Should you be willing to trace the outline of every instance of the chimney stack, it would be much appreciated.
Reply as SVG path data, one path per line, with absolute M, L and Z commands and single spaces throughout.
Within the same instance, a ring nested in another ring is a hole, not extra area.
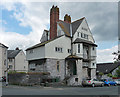
M 64 17 L 64 21 L 67 23 L 71 23 L 71 18 L 69 14 L 69 17 L 67 13 Z
M 50 11 L 50 39 L 53 39 L 57 37 L 57 23 L 59 20 L 59 9 L 56 5 L 56 7 L 53 6 L 55 5 L 53 5 Z

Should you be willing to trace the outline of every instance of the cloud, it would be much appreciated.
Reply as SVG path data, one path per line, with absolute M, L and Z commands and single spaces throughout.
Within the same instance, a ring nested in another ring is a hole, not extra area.
M 48 29 L 49 31 L 49 22 L 50 8 L 51 8 L 53 4 L 58 6 L 60 10 L 60 19 L 64 20 L 63 19 L 65 14 L 70 14 L 72 21 L 79 19 L 85 16 L 95 39 L 97 41 L 116 41 L 117 37 L 117 3 L 112 3 L 114 2 L 108 3 L 97 3 L 93 2 L 89 3 L 79 2 L 75 3 L 77 2 L 24 2 L 23 0 L 20 2 L 8 2 L 10 3 L 3 2 L 1 6 L 2 6 L 2 9 L 5 9 L 9 11 L 13 11 L 14 12 L 11 16 L 17 20 L 18 22 L 19 20 L 19 26 L 22 26 L 27 27 L 27 26 L 31 27 L 32 31 L 27 35 L 23 35 L 16 32 L 5 32 L 6 27 L 2 27 L 2 32 L 0 32 L 0 42 L 1 42 L 7 45 L 11 49 L 15 49 L 16 47 L 20 47 L 20 48 L 25 50 L 26 48 L 36 44 L 40 42 L 40 39 L 42 35 L 44 29 Z M 112 61 L 113 57 L 112 54 L 111 56 L 112 51 L 116 49 L 116 47 L 113 47 L 113 48 L 101 50 L 98 50 L 98 62 L 105 62 Z
M 103 63 L 108 62 L 112 62 L 116 60 L 113 60 L 115 56 L 116 55 L 112 55 L 112 53 L 118 51 L 118 46 L 117 45 L 113 47 L 108 49 L 98 50 L 97 51 L 97 63 L 101 63 L 105 62 Z

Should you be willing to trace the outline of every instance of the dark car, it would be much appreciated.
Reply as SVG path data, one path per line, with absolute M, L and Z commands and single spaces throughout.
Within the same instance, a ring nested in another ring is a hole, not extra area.
M 112 79 L 102 79 L 100 80 L 104 82 L 104 86 L 105 85 L 109 86 L 112 85 L 116 86 L 118 84 Z

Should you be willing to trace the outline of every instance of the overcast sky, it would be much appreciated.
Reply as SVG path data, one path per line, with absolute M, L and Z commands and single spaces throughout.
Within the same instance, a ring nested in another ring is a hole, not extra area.
M 49 23 L 50 8 L 54 5 L 59 7 L 60 13 L 60 18 L 62 21 L 65 14 L 69 14 L 71 16 L 72 20 L 73 21 L 79 19 L 83 17 L 86 17 L 86 19 L 90 28 L 97 45 L 98 45 L 97 52 L 97 62 L 113 62 L 113 57 L 112 52 L 117 51 L 118 47 L 118 27 L 117 29 L 118 23 L 118 3 L 112 2 L 111 3 L 107 2 L 106 3 L 102 2 L 75 2 L 24 2 L 20 1 L 22 2 L 8 2 L 10 3 L 2 2 L 0 5 L 2 9 L 2 18 L 0 18 L 0 22 L 2 23 L 2 28 L 0 25 L 0 31 L 1 29 L 0 36 L 0 42 L 6 45 L 11 49 L 15 49 L 17 47 L 24 50 L 27 48 L 40 42 L 40 39 L 44 29 L 48 29 L 49 31 Z

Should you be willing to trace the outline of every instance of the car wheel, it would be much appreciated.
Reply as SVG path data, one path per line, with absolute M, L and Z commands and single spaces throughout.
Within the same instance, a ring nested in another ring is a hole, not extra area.
M 117 86 L 117 84 L 114 84 L 114 86 Z
M 93 82 L 92 87 L 95 87 L 95 84 Z
M 103 85 L 105 84 L 101 84 L 101 87 L 105 86 Z
M 107 85 L 110 86 L 110 83 Z

